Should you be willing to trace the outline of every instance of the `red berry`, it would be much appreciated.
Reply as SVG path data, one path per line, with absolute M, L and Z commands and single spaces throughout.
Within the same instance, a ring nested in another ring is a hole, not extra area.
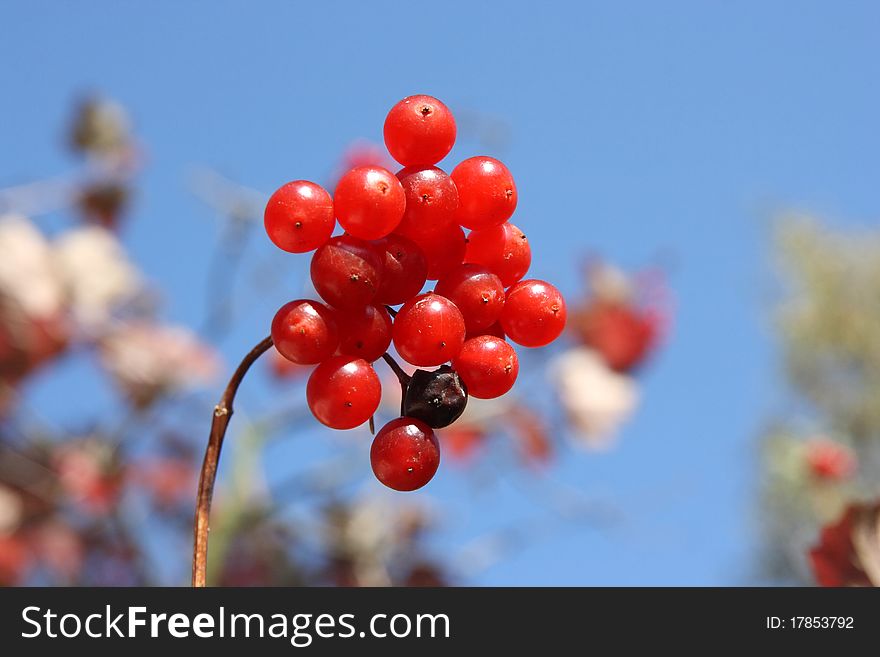
M 528 347 L 539 347 L 548 344 L 557 338 L 564 328 L 566 320 L 566 306 L 561 293 L 552 285 L 543 281 L 531 279 L 517 283 L 508 290 L 505 305 L 501 315 L 500 322 L 505 333 L 513 342 Z
M 439 365 L 452 359 L 457 355 L 464 341 L 465 327 L 462 315 L 453 302 L 440 295 L 429 293 L 414 297 L 404 304 L 395 317 L 392 333 L 395 348 L 402 358 L 413 365 L 423 367 Z
M 519 368 L 517 356 L 513 347 L 503 340 L 493 336 L 485 335 L 465 341 L 459 354 L 453 361 L 453 366 L 466 385 L 469 395 L 477 398 L 488 399 L 499 397 L 511 389 L 517 377 Z
M 296 253 L 308 252 L 318 247 L 329 239 L 335 224 L 333 203 L 329 194 L 320 186 L 309 181 L 297 180 L 284 185 L 274 192 L 267 203 L 264 214 L 264 226 L 269 237 L 274 244 L 285 251 Z
M 377 249 L 384 252 L 384 264 L 379 288 L 376 294 L 376 302 L 393 306 L 401 304 L 421 291 L 427 276 L 427 262 L 419 246 L 409 239 L 397 234 L 392 234 L 376 242 Z
M 425 256 L 427 264 L 427 280 L 436 280 L 441 278 L 463 262 L 467 244 L 467 239 L 463 230 L 456 224 L 448 224 L 434 234 L 425 237 L 411 238 L 419 246 Z
M 287 359 L 300 365 L 316 364 L 331 356 L 336 350 L 340 341 L 337 323 L 331 310 L 319 302 L 308 300 L 295 300 L 283 305 L 274 316 L 271 326 L 271 335 L 276 349 Z
M 387 148 L 393 158 L 405 166 L 436 164 L 448 154 L 454 144 L 456 136 L 456 124 L 451 111 L 441 102 L 435 98 L 425 95 L 416 95 L 405 98 L 399 102 L 389 111 L 384 124 L 384 137 Z
M 401 417 L 391 421 L 379 430 L 372 443 L 370 455 L 372 469 L 378 480 L 386 486 L 399 491 L 412 491 L 422 487 L 430 481 L 436 473 L 440 460 L 440 450 L 438 441 L 432 429 L 420 420 L 407 417 Z
M 360 166 L 350 170 L 338 181 L 334 195 L 334 207 L 338 221 L 344 230 L 355 237 L 367 240 L 377 239 L 386 236 L 394 230 L 402 219 L 406 203 L 403 187 L 395 175 L 383 168 L 375 166 Z
M 315 251 L 311 263 L 311 278 L 316 290 L 324 301 L 337 308 L 344 309 L 362 308 L 373 300 L 381 283 L 383 257 L 375 245 L 349 235 L 335 236 Z
M 434 291 L 454 302 L 463 315 L 467 333 L 474 333 L 487 328 L 497 321 L 504 306 L 505 296 L 504 288 L 499 278 L 485 267 L 475 264 L 463 264 L 451 270 L 439 280 Z
M 350 429 L 365 423 L 376 411 L 380 402 L 381 388 L 379 377 L 369 363 L 362 359 L 350 356 L 341 355 L 329 358 L 315 368 L 308 380 L 306 394 L 308 405 L 314 416 L 323 424 L 334 429 Z
M 451 225 L 456 223 L 455 216 L 459 205 L 458 194 L 455 186 L 448 174 L 436 167 L 406 167 L 398 172 L 397 176 L 404 190 L 406 199 L 406 209 L 402 219 L 395 232 L 419 241 L 425 239 Z
M 392 321 L 389 314 L 384 307 L 370 304 L 361 309 L 349 311 L 338 311 L 337 316 L 340 337 L 339 350 L 341 354 L 360 357 L 369 362 L 376 360 L 386 352 L 391 342 Z
M 513 178 L 508 169 L 499 161 L 491 157 L 480 156 L 467 159 L 455 167 L 450 175 L 457 188 L 459 196 L 459 209 L 456 217 L 460 224 L 471 229 L 481 229 L 501 224 L 511 217 L 517 205 L 517 193 Z
M 509 287 L 521 279 L 527 272 L 531 262 L 531 250 L 525 234 L 511 223 L 473 231 L 468 235 L 467 246 L 464 261 L 483 265 L 499 277 L 505 287 Z

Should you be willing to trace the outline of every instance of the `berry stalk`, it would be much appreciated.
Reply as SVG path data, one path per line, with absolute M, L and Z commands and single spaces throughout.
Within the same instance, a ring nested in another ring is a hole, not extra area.
M 273 341 L 270 335 L 264 339 L 247 354 L 236 369 L 214 410 L 210 433 L 203 463 L 200 473 L 194 521 L 194 539 L 192 569 L 192 586 L 201 588 L 206 586 L 207 559 L 210 510 L 218 465 L 223 442 L 229 422 L 233 413 L 233 403 L 240 384 L 250 368 L 259 357 L 273 346 Z
M 401 415 L 403 415 L 404 403 L 407 391 L 411 378 L 400 366 L 396 361 L 389 353 L 385 352 L 382 356 L 383 360 L 388 364 L 398 379 L 401 389 Z

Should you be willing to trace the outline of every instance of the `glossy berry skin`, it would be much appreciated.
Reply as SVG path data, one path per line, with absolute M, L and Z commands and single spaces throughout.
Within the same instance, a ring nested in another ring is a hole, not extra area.
M 399 305 L 420 292 L 427 278 L 427 262 L 421 248 L 413 241 L 401 235 L 392 234 L 376 242 L 377 249 L 384 254 L 384 262 L 380 285 L 376 295 L 376 302 L 394 306 Z
M 340 355 L 329 358 L 316 367 L 309 378 L 306 390 L 307 403 L 314 416 L 323 424 L 334 429 L 350 429 L 365 423 L 377 410 L 381 395 L 381 384 L 378 376 L 370 364 L 365 360 L 350 356 Z
M 317 184 L 302 180 L 287 183 L 274 192 L 267 203 L 264 213 L 264 226 L 269 237 L 274 244 L 283 250 L 294 253 L 302 253 L 310 251 L 318 247 L 329 239 L 335 225 L 333 201 L 327 191 Z
M 396 350 L 404 360 L 418 367 L 436 366 L 451 360 L 457 355 L 464 341 L 465 331 L 464 319 L 454 303 L 440 295 L 429 293 L 414 297 L 402 306 L 395 317 L 392 333 L 393 340 Z
M 468 340 L 464 343 L 459 354 L 453 361 L 453 366 L 467 386 L 469 394 L 479 399 L 491 399 L 501 396 L 511 389 L 517 377 L 519 368 L 517 356 L 513 347 L 503 340 L 493 336 L 486 335 Z
M 333 311 L 319 302 L 308 300 L 295 300 L 283 305 L 274 316 L 271 326 L 271 334 L 275 347 L 280 354 L 290 361 L 302 365 L 317 364 L 334 354 L 340 342 L 338 327 Z
M 464 261 L 483 265 L 500 278 L 503 285 L 509 287 L 521 279 L 527 272 L 531 263 L 531 251 L 527 238 L 521 230 L 511 223 L 505 223 L 498 226 L 473 231 L 469 234 Z
M 316 250 L 312 257 L 310 270 L 313 284 L 320 297 L 333 307 L 340 309 L 354 309 L 361 308 L 373 301 L 380 284 L 384 258 L 375 245 L 349 235 L 343 235 L 332 238 Z
M 412 238 L 425 255 L 427 266 L 427 280 L 437 280 L 443 277 L 456 267 L 463 263 L 467 244 L 467 239 L 463 230 L 456 224 L 449 224 L 430 236 L 423 238 Z
M 452 112 L 440 101 L 428 95 L 416 95 L 405 98 L 399 102 L 389 111 L 384 124 L 384 140 L 389 152 L 393 158 L 404 166 L 436 164 L 448 154 L 454 144 L 456 136 L 456 125 Z
M 438 167 L 406 167 L 396 174 L 404 190 L 406 201 L 406 210 L 395 232 L 413 239 L 423 241 L 447 227 L 456 223 L 456 215 L 459 205 L 458 192 L 450 176 Z
M 433 371 L 419 369 L 414 372 L 407 386 L 402 407 L 402 415 L 420 420 L 433 428 L 442 428 L 451 424 L 460 417 L 465 410 L 468 398 L 467 389 L 460 376 L 451 366 L 444 365 Z
M 341 354 L 360 357 L 369 362 L 376 360 L 387 350 L 391 342 L 392 321 L 390 315 L 384 307 L 369 303 L 365 308 L 349 311 L 337 311 L 337 322 L 339 329 L 339 353 Z
M 460 224 L 471 229 L 480 229 L 500 225 L 512 216 L 517 204 L 517 193 L 513 178 L 506 166 L 494 158 L 482 156 L 465 159 L 450 174 L 459 194 L 459 209 L 457 213 L 457 219 Z
M 530 279 L 519 282 L 508 290 L 504 309 L 501 314 L 500 323 L 506 335 L 515 343 L 528 347 L 540 347 L 548 344 L 557 338 L 565 327 L 566 319 L 566 305 L 560 292 L 552 285 L 546 282 L 534 279 Z
M 349 234 L 365 240 L 373 240 L 386 236 L 395 229 L 403 217 L 406 201 L 403 188 L 397 177 L 386 169 L 376 166 L 360 166 L 352 169 L 342 176 L 336 187 L 333 200 L 335 213 L 341 227 Z
M 438 281 L 434 291 L 454 302 L 463 315 L 467 333 L 475 333 L 492 325 L 497 321 L 503 309 L 505 298 L 505 291 L 499 278 L 482 265 L 472 264 L 461 264 L 451 270 Z
M 432 429 L 420 420 L 407 417 L 401 417 L 391 421 L 379 430 L 372 443 L 370 454 L 371 465 L 376 478 L 387 487 L 400 491 L 411 491 L 421 488 L 431 480 L 436 473 L 440 460 L 440 450 L 438 441 Z

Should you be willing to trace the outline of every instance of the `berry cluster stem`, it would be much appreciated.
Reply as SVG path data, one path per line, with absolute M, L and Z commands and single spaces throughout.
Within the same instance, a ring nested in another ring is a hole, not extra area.
M 210 433 L 199 480 L 194 521 L 194 540 L 192 566 L 192 587 L 206 587 L 207 560 L 209 525 L 209 517 L 217 471 L 223 442 L 229 422 L 233 413 L 233 404 L 238 388 L 251 366 L 259 357 L 274 345 L 271 336 L 264 339 L 247 354 L 236 369 L 214 410 Z
M 396 361 L 389 353 L 385 352 L 382 357 L 397 377 L 401 388 L 401 415 L 403 415 L 403 411 L 406 394 L 411 378 L 400 366 Z

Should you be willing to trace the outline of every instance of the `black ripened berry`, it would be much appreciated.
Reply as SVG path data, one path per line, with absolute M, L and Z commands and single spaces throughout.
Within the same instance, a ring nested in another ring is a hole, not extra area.
M 440 428 L 448 426 L 461 416 L 465 409 L 468 397 L 466 386 L 452 367 L 444 365 L 435 370 L 416 370 L 408 384 L 402 407 L 402 415 L 421 420 L 433 428 Z

